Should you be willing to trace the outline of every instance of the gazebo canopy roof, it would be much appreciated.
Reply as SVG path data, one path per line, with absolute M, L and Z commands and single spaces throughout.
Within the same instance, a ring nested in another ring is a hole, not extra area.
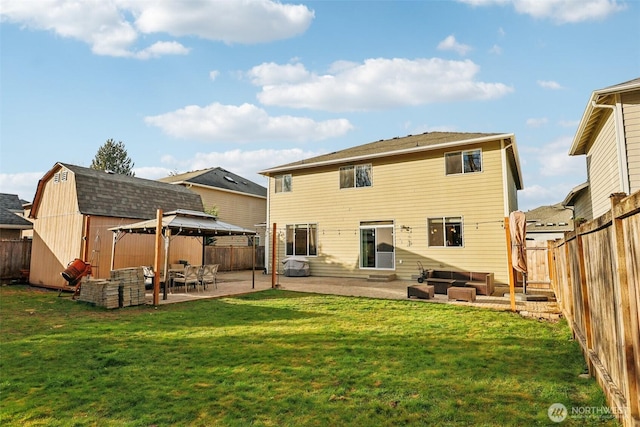
M 214 216 L 203 212 L 177 209 L 179 210 L 164 213 L 162 220 L 162 226 L 163 230 L 169 229 L 172 235 L 189 236 L 218 236 L 241 235 L 253 235 L 258 234 L 254 231 L 231 224 L 220 221 Z M 157 219 L 153 219 L 111 228 L 108 229 L 114 232 L 122 232 L 146 234 L 156 234 Z

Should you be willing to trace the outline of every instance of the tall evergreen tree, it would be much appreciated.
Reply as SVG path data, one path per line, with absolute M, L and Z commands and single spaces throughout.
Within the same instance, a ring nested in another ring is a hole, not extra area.
M 98 170 L 107 170 L 119 174 L 130 176 L 136 176 L 132 169 L 134 165 L 131 159 L 130 159 L 122 141 L 116 142 L 112 139 L 108 139 L 99 149 L 94 159 L 93 159 L 90 168 Z

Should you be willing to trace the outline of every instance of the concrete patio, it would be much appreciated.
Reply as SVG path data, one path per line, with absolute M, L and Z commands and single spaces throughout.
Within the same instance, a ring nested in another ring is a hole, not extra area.
M 276 275 L 275 288 L 291 291 L 358 297 L 407 300 L 407 286 L 417 284 L 417 281 L 397 280 L 386 282 L 371 282 L 364 279 L 321 277 L 288 277 L 281 275 Z M 254 274 L 250 271 L 219 272 L 217 278 L 217 288 L 211 285 L 205 290 L 198 291 L 191 289 L 186 293 L 182 287 L 170 292 L 165 299 L 161 288 L 159 305 L 204 299 L 217 298 L 235 296 L 272 289 L 272 276 L 257 270 Z M 477 296 L 475 302 L 449 301 L 446 295 L 436 294 L 434 299 L 425 300 L 412 298 L 411 301 L 469 306 L 495 310 L 511 311 L 510 297 L 506 296 Z M 553 301 L 534 302 L 530 301 L 516 301 L 516 310 L 521 316 L 549 320 L 557 320 L 562 317 L 557 303 Z M 153 304 L 153 294 L 147 290 L 146 300 L 148 304 Z M 504 292 L 508 294 L 508 288 L 504 288 Z

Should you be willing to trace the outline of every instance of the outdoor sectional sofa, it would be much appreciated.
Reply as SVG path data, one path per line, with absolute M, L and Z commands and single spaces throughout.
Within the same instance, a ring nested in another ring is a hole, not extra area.
M 433 285 L 437 294 L 447 294 L 447 289 L 454 286 L 463 287 L 471 287 L 475 288 L 478 295 L 491 295 L 494 291 L 494 273 L 470 272 L 465 272 L 445 270 L 428 270 L 425 280 L 428 285 Z

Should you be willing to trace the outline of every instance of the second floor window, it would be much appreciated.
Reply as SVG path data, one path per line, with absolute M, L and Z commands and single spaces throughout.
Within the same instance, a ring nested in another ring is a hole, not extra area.
M 290 173 L 285 175 L 280 175 L 275 177 L 275 193 L 286 192 L 292 192 L 292 177 Z
M 478 148 L 477 150 L 473 150 L 447 153 L 445 155 L 445 166 L 447 175 L 465 173 L 482 172 L 482 151 Z
M 372 164 L 364 164 L 366 165 L 346 166 L 340 168 L 340 188 L 368 187 L 372 186 Z

